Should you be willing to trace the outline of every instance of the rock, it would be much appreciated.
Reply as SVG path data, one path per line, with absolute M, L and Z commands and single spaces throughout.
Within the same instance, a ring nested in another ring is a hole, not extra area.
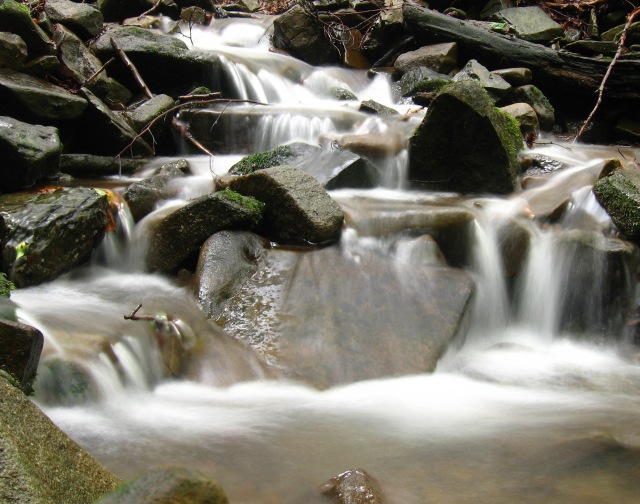
M 80 86 L 86 86 L 101 99 L 111 103 L 127 103 L 131 98 L 131 92 L 115 81 L 108 77 L 106 70 L 99 71 L 103 64 L 97 57 L 90 52 L 81 39 L 62 25 L 56 25 L 54 29 L 54 40 L 58 48 L 60 60 L 63 66 L 61 73 L 72 79 Z
M 171 109 L 175 105 L 175 101 L 168 95 L 155 95 L 154 97 L 147 100 L 133 109 L 125 111 L 124 115 L 135 131 L 139 133 L 149 124 L 154 120 Z M 157 121 L 150 130 L 156 140 L 160 139 L 165 131 L 168 127 L 168 121 Z
M 388 116 L 398 115 L 400 113 L 398 111 L 392 108 L 383 105 L 373 100 L 368 100 L 361 102 L 359 110 L 367 113 Z
M 87 107 L 87 101 L 81 97 L 71 93 L 60 87 L 38 78 L 34 77 L 5 68 L 0 68 L 0 114 L 9 115 L 23 121 L 31 121 L 44 122 L 48 124 L 58 121 L 77 119 L 81 116 Z
M 245 195 L 252 196 L 266 204 L 260 229 L 266 236 L 287 243 L 306 244 L 324 244 L 339 241 L 344 216 L 339 206 L 326 192 L 315 178 L 298 168 L 286 165 L 265 169 L 233 180 L 230 185 L 231 189 Z
M 0 370 L 7 372 L 25 394 L 30 394 L 33 390 L 32 385 L 35 378 L 38 365 L 44 342 L 42 332 L 30 326 L 8 320 L 0 319 Z
M 338 137 L 335 141 L 335 145 L 339 148 L 370 159 L 376 159 L 385 158 L 399 154 L 405 147 L 405 143 L 400 135 L 396 133 L 370 133 L 366 134 L 349 134 Z
M 224 491 L 218 484 L 209 479 L 201 473 L 192 469 L 172 467 L 158 467 L 149 470 L 138 478 L 125 484 L 97 501 L 96 504 L 158 504 L 162 503 L 201 504 L 228 504 L 228 500 Z
M 120 484 L 120 480 L 108 471 L 78 445 L 57 428 L 37 406 L 19 390 L 0 379 L 0 501 L 21 504 L 48 504 L 54 502 L 69 504 L 83 504 L 93 502 L 103 494 L 112 490 Z
M 359 98 L 351 91 L 347 89 L 340 87 L 334 87 L 329 90 L 329 96 L 333 99 L 340 101 L 355 101 Z
M 636 21 L 629 26 L 626 37 L 625 45 L 629 47 L 634 44 L 640 43 L 640 22 Z M 626 25 L 622 24 L 601 33 L 601 41 L 612 41 L 618 43 Z
M 51 280 L 86 260 L 95 246 L 101 241 L 107 227 L 109 207 L 107 196 L 92 189 L 84 188 L 55 188 L 35 193 L 14 193 L 0 196 L 0 213 L 1 221 L 0 236 L 3 249 L 3 269 L 18 288 Z
M 0 65 L 8 67 L 17 70 L 22 67 L 27 58 L 27 46 L 23 39 L 19 36 L 12 33 L 4 32 L 0 32 Z
M 608 57 L 613 57 L 617 51 L 619 45 L 615 42 L 611 41 L 581 40 L 579 40 L 566 45 L 564 49 L 588 56 L 596 56 L 600 55 Z
M 53 23 L 60 23 L 76 34 L 85 39 L 97 36 L 102 28 L 103 22 L 103 15 L 95 6 L 84 3 L 79 3 L 69 0 L 46 0 L 44 11 Z
M 458 51 L 457 43 L 443 43 L 439 44 L 425 46 L 413 51 L 404 53 L 399 56 L 394 63 L 394 67 L 398 73 L 402 75 L 410 70 L 420 67 L 426 67 L 438 73 L 445 74 L 452 70 L 457 65 Z
M 320 487 L 320 492 L 331 499 L 335 504 L 384 504 L 386 501 L 382 493 L 376 480 L 364 470 L 360 469 L 352 469 L 332 478 Z
M 340 54 L 331 40 L 327 37 L 324 27 L 309 13 L 300 5 L 296 5 L 274 20 L 274 28 L 272 44 L 276 48 L 287 51 L 293 56 L 312 65 L 340 64 Z
M 421 67 L 408 70 L 394 85 L 393 91 L 394 97 L 398 100 L 402 97 L 414 96 L 418 93 L 425 92 L 435 92 L 439 91 L 445 86 L 451 82 L 451 78 L 447 75 L 439 73 L 425 67 Z
M 189 168 L 186 160 L 176 160 L 168 163 L 164 165 L 154 174 L 140 181 L 134 182 L 127 187 L 124 192 L 123 197 L 129 207 L 134 221 L 138 221 L 153 211 L 157 203 L 172 196 L 172 191 L 169 186 L 169 182 L 174 179 L 184 177 Z
M 197 301 L 204 314 L 209 318 L 215 320 L 219 318 L 227 305 L 228 300 L 236 294 L 244 282 L 258 270 L 258 262 L 264 251 L 263 239 L 253 233 L 238 231 L 222 231 L 213 235 L 206 241 L 201 250 L 195 275 L 195 285 L 194 289 Z
M 58 170 L 62 148 L 57 129 L 52 127 L 28 124 L 8 117 L 0 116 L 0 156 L 2 160 L 0 171 L 2 177 L 0 181 L 0 190 L 14 190 L 28 187 L 44 177 L 55 175 Z
M 315 177 L 317 181 L 329 190 L 344 188 L 369 188 L 377 186 L 381 179 L 381 174 L 378 168 L 371 162 L 353 153 L 331 148 L 322 148 L 304 143 L 299 142 L 288 145 L 281 146 L 271 151 L 253 154 L 244 158 L 230 168 L 229 173 L 238 175 L 251 173 L 257 170 L 286 164 L 300 168 Z
M 26 44 L 28 49 L 28 59 L 32 60 L 41 56 L 48 55 L 53 55 L 55 51 L 54 46 L 47 35 L 34 21 L 27 6 L 14 0 L 0 0 L 0 32 L 8 32 L 13 33 L 21 37 Z
M 86 154 L 62 154 L 59 167 L 60 172 L 79 178 L 105 177 L 117 175 L 129 174 L 133 173 L 149 162 L 149 159 L 138 159 L 125 156 L 118 158 L 111 156 L 101 156 Z
M 537 115 L 532 106 L 526 103 L 516 103 L 502 107 L 500 109 L 514 117 L 520 126 L 520 130 L 523 135 L 532 132 L 539 132 L 540 127 Z
M 522 67 L 512 68 L 500 69 L 492 71 L 491 74 L 497 75 L 503 78 L 507 82 L 513 86 L 520 86 L 530 84 L 532 80 L 532 73 L 530 69 Z
M 558 37 L 562 37 L 564 32 L 563 27 L 551 19 L 540 7 L 535 6 L 533 7 L 521 7 L 505 9 L 498 12 L 491 18 L 498 21 L 507 22 L 518 38 L 533 42 L 542 43 L 546 43 Z
M 633 169 L 619 169 L 597 181 L 593 187 L 593 192 L 598 201 L 611 217 L 614 224 L 628 239 L 640 244 L 640 173 Z
M 256 226 L 262 217 L 263 205 L 252 197 L 244 197 L 229 190 L 222 190 L 196 199 L 166 216 L 158 219 L 150 227 L 149 249 L 146 258 L 148 270 L 172 271 L 193 254 L 197 252 L 204 242 L 214 233 L 228 229 L 249 230 Z
M 98 8 L 104 17 L 104 20 L 110 22 L 119 22 L 126 18 L 136 16 L 140 14 L 146 9 L 141 6 L 139 0 L 98 0 L 97 3 Z
M 411 181 L 435 189 L 466 193 L 488 193 L 505 194 L 515 190 L 518 168 L 517 153 L 522 147 L 522 140 L 517 122 L 507 114 L 494 107 L 487 93 L 475 81 L 460 81 L 447 86 L 433 101 L 423 121 L 411 137 L 409 149 L 409 177 Z
M 465 80 L 471 80 L 475 81 L 483 87 L 492 97 L 496 97 L 496 100 L 507 95 L 511 89 L 511 85 L 504 79 L 500 75 L 489 72 L 487 68 L 472 59 L 453 77 L 453 82 L 457 82 Z
M 522 270 L 526 260 L 531 244 L 531 231 L 521 222 L 514 218 L 510 218 L 503 223 L 499 228 L 497 234 L 497 239 L 505 275 L 510 278 L 516 277 Z
M 295 274 L 289 279 L 282 313 L 286 314 L 279 325 L 280 339 L 278 345 L 279 362 L 294 379 L 305 380 L 320 388 L 370 379 L 434 371 L 439 359 L 454 339 L 464 337 L 466 329 L 466 315 L 474 288 L 472 278 L 463 271 L 451 268 L 414 266 L 408 263 L 394 263 L 386 260 L 375 252 L 359 249 L 353 253 L 329 247 L 301 255 L 292 270 Z M 317 309 L 319 301 L 323 309 Z

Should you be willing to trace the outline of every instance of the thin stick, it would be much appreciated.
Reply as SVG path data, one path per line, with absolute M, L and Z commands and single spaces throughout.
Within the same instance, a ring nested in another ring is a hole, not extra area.
M 598 98 L 596 104 L 576 136 L 573 142 L 576 143 L 590 124 L 598 109 L 602 101 L 605 87 L 608 79 L 616 62 L 624 50 L 624 46 L 628 30 L 636 15 L 640 12 L 640 8 L 635 8 L 627 17 L 627 19 L 619 41 L 617 50 L 610 64 L 609 65 L 598 89 Z
M 138 316 L 137 313 L 140 309 L 143 306 L 140 302 L 129 315 L 124 315 L 124 319 L 127 320 L 154 320 L 155 318 L 154 316 L 142 315 Z
M 153 98 L 153 95 L 142 78 L 137 69 L 121 48 L 117 44 L 113 38 L 110 38 L 111 45 L 118 54 L 125 64 L 131 71 L 135 79 L 146 95 L 149 99 Z
M 93 80 L 95 80 L 100 73 L 104 71 L 107 66 L 115 60 L 114 56 L 105 63 L 84 82 L 83 86 L 87 86 L 91 84 Z
M 139 19 L 145 16 L 146 15 L 150 14 L 158 8 L 162 1 L 163 0 L 157 0 L 155 4 L 148 10 L 139 15 L 138 18 Z

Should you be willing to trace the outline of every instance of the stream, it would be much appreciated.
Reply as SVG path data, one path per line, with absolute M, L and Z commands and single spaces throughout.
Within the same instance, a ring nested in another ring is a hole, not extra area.
M 352 468 L 362 468 L 376 478 L 389 504 L 463 503 L 631 503 L 640 502 L 640 353 L 625 334 L 602 323 L 614 317 L 602 307 L 603 257 L 595 255 L 588 264 L 588 281 L 570 265 L 575 259 L 560 238 L 573 231 L 599 232 L 603 239 L 611 237 L 611 222 L 590 191 L 605 158 L 640 159 L 639 149 L 555 143 L 543 136 L 531 152 L 562 162 L 566 169 L 544 174 L 541 181 L 509 197 L 464 197 L 407 190 L 405 151 L 377 162 L 385 177 L 379 189 L 331 191 L 331 195 L 351 215 L 383 214 L 391 205 L 396 212 L 435 202 L 473 211 L 475 232 L 463 263 L 477 284 L 467 340 L 449 348 L 434 373 L 404 375 L 399 368 L 388 378 L 349 382 L 320 391 L 302 381 L 271 378 L 256 353 L 211 328 L 199 311 L 188 289 L 161 275 L 142 272 L 143 221 L 136 226 L 123 208 L 117 232 L 106 238 L 90 264 L 45 285 L 16 290 L 12 295 L 22 321 L 40 328 L 45 335 L 43 362 L 63 358 L 88 371 L 95 389 L 91 397 L 70 398 L 52 390 L 56 366 L 39 369 L 35 400 L 58 426 L 119 477 L 130 480 L 156 464 L 170 464 L 197 468 L 222 485 L 232 504 L 310 504 L 328 502 L 316 489 L 330 478 Z M 236 97 L 268 103 L 251 141 L 254 152 L 294 141 L 324 144 L 348 134 L 408 135 L 424 116 L 422 108 L 393 103 L 390 80 L 381 74 L 371 79 L 365 71 L 311 67 L 289 57 L 268 52 L 269 17 L 264 20 L 215 20 L 209 28 L 193 28 L 190 41 L 196 49 L 221 53 L 230 90 Z M 161 357 L 146 324 L 123 320 L 141 302 L 147 314 L 165 310 L 181 319 L 192 332 L 208 334 L 209 347 L 198 356 L 200 373 L 189 379 L 169 379 L 162 375 Z M 497 237 L 501 224 L 514 217 L 529 231 L 532 241 L 523 273 L 507 282 L 498 257 Z M 222 176 L 246 151 L 213 156 L 187 155 L 194 174 L 176 186 L 177 200 L 186 200 L 211 191 L 211 172 Z M 347 256 L 374 250 L 392 264 L 403 263 L 402 248 L 346 225 L 339 248 Z M 570 206 L 559 223 L 547 224 L 528 218 L 526 213 L 569 197 Z M 403 121 L 358 113 L 358 102 L 372 98 L 405 114 Z M 333 87 L 351 89 L 360 101 L 337 102 L 329 96 Z M 572 310 L 591 330 L 574 331 L 561 321 Z M 73 370 L 56 368 L 74 385 Z M 322 310 L 323 298 L 304 310 Z M 387 309 L 391 315 L 398 307 L 390 297 Z M 129 179 L 114 179 L 113 185 L 125 185 Z

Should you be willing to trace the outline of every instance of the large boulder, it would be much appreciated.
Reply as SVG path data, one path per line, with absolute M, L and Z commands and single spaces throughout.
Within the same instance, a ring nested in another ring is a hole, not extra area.
M 62 147 L 57 129 L 53 127 L 28 124 L 11 118 L 0 116 L 0 157 L 3 161 L 0 165 L 0 190 L 12 190 L 29 187 L 42 178 L 54 175 L 58 172 Z
M 516 188 L 518 168 L 517 154 L 524 147 L 518 124 L 511 116 L 494 107 L 492 101 L 485 90 L 472 79 L 453 83 L 440 92 L 431 105 L 423 121 L 411 137 L 409 149 L 409 177 L 412 182 L 434 189 L 465 193 L 485 193 L 508 194 Z
M 53 503 L 82 504 L 93 502 L 105 493 L 113 490 L 120 484 L 120 480 L 108 471 L 52 423 L 46 415 L 19 390 L 0 378 L 0 501 L 21 504 L 49 504 Z
M 0 372 L 5 371 L 16 383 L 22 391 L 28 394 L 32 392 L 32 388 L 44 342 L 42 333 L 33 327 L 8 320 L 0 319 Z
M 14 283 L 19 287 L 37 284 L 54 278 L 80 264 L 88 258 L 92 250 L 102 240 L 109 221 L 109 204 L 106 194 L 89 188 L 55 188 L 41 192 L 4 194 L 0 198 L 0 238 L 2 246 L 3 269 Z
M 180 264 L 198 251 L 202 245 L 212 234 L 227 229 L 250 230 L 262 219 L 263 204 L 251 197 L 244 197 L 230 190 L 223 190 L 200 197 L 163 217 L 160 217 L 150 225 L 150 237 L 146 259 L 148 270 L 174 271 Z
M 593 187 L 593 191 L 598 201 L 611 217 L 614 224 L 628 239 L 640 244 L 640 173 L 636 169 L 616 169 L 610 174 L 599 179 Z
M 5 68 L 0 68 L 0 114 L 9 115 L 21 120 L 42 122 L 49 124 L 59 121 L 76 119 L 80 117 L 88 106 L 85 99 L 47 81 Z
M 198 471 L 186 468 L 172 467 L 159 467 L 151 469 L 133 481 L 129 482 L 103 497 L 95 504 L 168 504 L 172 503 L 189 504 L 228 504 L 228 500 L 223 488 Z
M 324 244 L 339 241 L 344 217 L 342 210 L 313 176 L 296 167 L 284 165 L 257 171 L 252 174 L 237 178 L 231 182 L 230 187 L 239 193 L 251 196 L 265 203 L 264 217 L 261 224 L 260 229 L 266 236 L 282 242 L 301 244 Z
M 288 52 L 295 57 L 313 65 L 339 64 L 340 60 L 340 54 L 334 41 L 329 38 L 325 28 L 312 13 L 308 12 L 302 5 L 296 5 L 275 19 L 274 23 L 273 46 Z
M 258 262 L 264 251 L 263 239 L 254 233 L 239 231 L 222 231 L 213 235 L 206 241 L 201 250 L 195 276 L 195 283 L 194 290 L 198 304 L 206 316 L 211 319 L 218 319 L 227 305 L 229 300 L 237 293 L 244 282 L 258 270 Z
M 103 15 L 97 8 L 92 5 L 85 3 L 80 3 L 69 0 L 47 0 L 45 4 L 44 10 L 47 15 L 53 22 L 62 24 L 72 31 L 85 39 L 95 37 L 99 33 L 103 26 Z

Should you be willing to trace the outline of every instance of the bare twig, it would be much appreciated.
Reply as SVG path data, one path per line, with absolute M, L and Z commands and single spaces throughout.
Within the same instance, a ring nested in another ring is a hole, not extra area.
M 89 86 L 97 77 L 100 73 L 104 71 L 107 66 L 113 62 L 115 58 L 112 57 L 105 63 L 95 72 L 88 78 L 84 82 L 83 86 Z
M 183 95 L 178 97 L 178 101 L 181 102 L 197 100 L 207 100 L 215 98 L 219 98 L 222 94 L 219 92 L 210 92 L 212 93 L 201 94 L 197 94 Z
M 193 137 L 190 131 L 188 124 L 174 117 L 172 121 L 172 125 L 180 132 L 180 134 L 197 148 L 204 153 L 212 157 L 215 155 L 207 149 L 203 144 Z
M 623 51 L 628 30 L 636 15 L 640 12 L 640 8 L 636 8 L 628 15 L 625 25 L 618 43 L 618 48 L 610 64 L 609 65 L 598 89 L 598 98 L 596 104 L 581 128 L 575 138 L 574 143 L 578 141 L 590 124 L 599 108 L 602 101 L 605 88 L 608 79 L 611 73 L 613 68 Z
M 142 78 L 135 66 L 124 52 L 117 44 L 113 38 L 110 38 L 111 45 L 118 54 L 127 67 L 130 69 L 135 79 L 148 98 L 153 98 L 153 95 Z
M 159 7 L 162 2 L 162 0 L 157 0 L 153 6 L 149 9 L 138 16 L 138 18 L 141 18 L 152 13 L 153 12 Z
M 156 318 L 154 316 L 146 315 L 137 315 L 137 313 L 143 305 L 140 302 L 129 315 L 124 315 L 124 319 L 127 320 L 135 320 L 133 321 L 141 320 L 153 321 Z

